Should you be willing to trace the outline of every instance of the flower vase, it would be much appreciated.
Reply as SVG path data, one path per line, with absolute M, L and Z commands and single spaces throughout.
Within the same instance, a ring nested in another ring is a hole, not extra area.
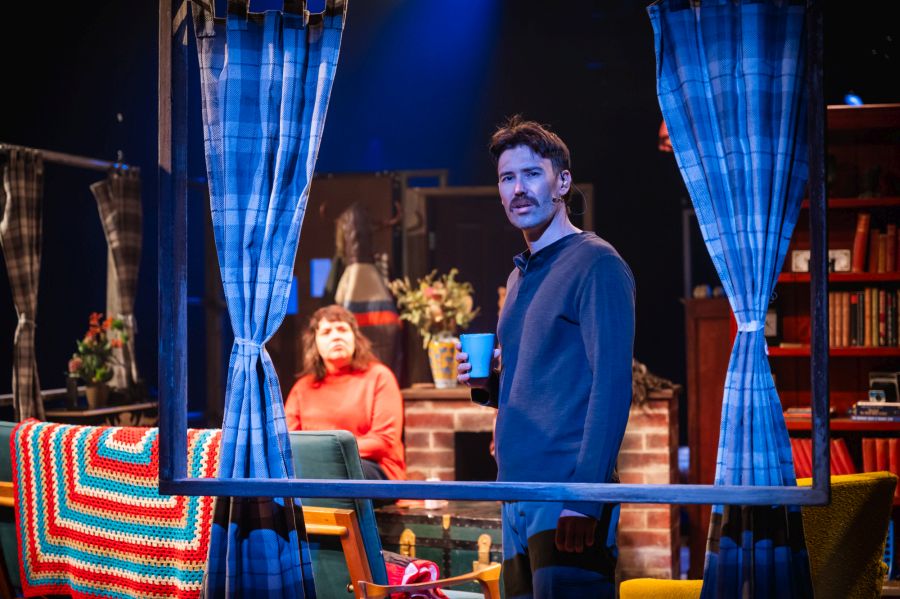
M 90 383 L 85 386 L 85 393 L 87 401 L 88 409 L 94 409 L 101 408 L 106 406 L 109 392 L 109 386 L 105 383 Z
M 457 385 L 456 354 L 456 348 L 457 338 L 449 335 L 444 335 L 433 338 L 428 345 L 428 352 L 429 362 L 435 387 L 439 389 L 453 388 Z

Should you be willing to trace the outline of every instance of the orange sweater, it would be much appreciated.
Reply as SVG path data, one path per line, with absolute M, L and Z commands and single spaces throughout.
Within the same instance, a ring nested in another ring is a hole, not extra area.
M 284 406 L 288 430 L 346 430 L 352 433 L 356 438 L 361 458 L 376 462 L 390 479 L 401 480 L 406 479 L 404 451 L 401 439 L 403 428 L 403 400 L 393 373 L 381 363 L 373 362 L 366 371 L 329 375 L 316 384 L 312 375 L 303 376 L 293 386 Z

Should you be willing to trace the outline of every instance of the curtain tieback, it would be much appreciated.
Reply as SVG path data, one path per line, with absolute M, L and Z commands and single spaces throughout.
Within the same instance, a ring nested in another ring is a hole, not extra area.
M 235 337 L 234 340 L 236 344 L 241 345 L 262 349 L 262 344 L 249 339 L 239 337 Z
M 121 320 L 122 320 L 126 328 L 130 333 L 135 334 L 137 333 L 137 325 L 136 320 L 133 314 L 124 314 L 120 313 L 116 316 Z
M 764 328 L 764 321 L 753 320 L 746 323 L 738 325 L 738 332 L 753 332 L 761 330 Z
M 22 327 L 29 326 L 34 329 L 36 329 L 36 323 L 25 315 L 21 314 L 18 318 L 18 327 Z

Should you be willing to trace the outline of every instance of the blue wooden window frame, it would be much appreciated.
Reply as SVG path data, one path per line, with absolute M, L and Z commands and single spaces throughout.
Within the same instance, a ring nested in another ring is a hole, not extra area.
M 185 0 L 174 10 L 178 0 L 160 0 L 159 11 L 159 308 L 160 492 L 168 494 L 261 497 L 349 497 L 474 500 L 542 500 L 682 504 L 795 505 L 825 505 L 830 499 L 830 470 L 828 404 L 827 264 L 825 258 L 827 239 L 824 145 L 825 109 L 822 92 L 822 0 L 807 0 L 807 27 L 808 43 L 807 84 L 809 89 L 811 277 L 812 332 L 811 349 L 813 480 L 812 487 L 602 484 L 578 483 L 484 482 L 345 481 L 304 479 L 196 479 L 187 477 L 187 421 L 186 412 L 187 368 L 187 272 L 186 209 L 188 182 L 187 155 L 188 8 Z

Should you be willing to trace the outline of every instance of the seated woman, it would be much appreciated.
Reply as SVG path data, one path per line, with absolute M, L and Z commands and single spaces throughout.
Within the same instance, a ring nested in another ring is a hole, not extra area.
M 406 479 L 404 449 L 401 439 L 403 427 L 403 400 L 393 373 L 373 356 L 369 341 L 360 332 L 353 314 L 340 306 L 332 305 L 315 311 L 303 336 L 304 372 L 292 388 L 284 406 L 288 430 L 347 430 L 356 437 L 365 479 Z

